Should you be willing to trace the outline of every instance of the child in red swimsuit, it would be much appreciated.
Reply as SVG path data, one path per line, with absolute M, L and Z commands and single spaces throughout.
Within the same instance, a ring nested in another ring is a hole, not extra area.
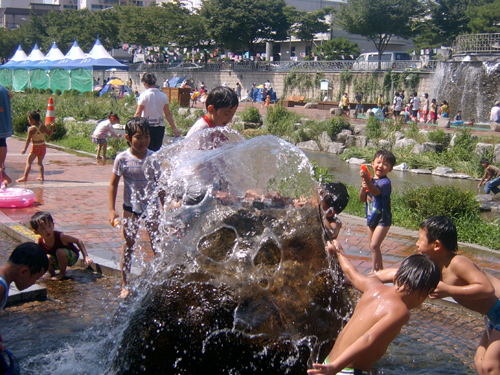
M 42 211 L 33 215 L 29 221 L 34 233 L 40 235 L 37 241 L 49 258 L 49 267 L 47 271 L 52 276 L 51 280 L 63 280 L 67 279 L 66 274 L 66 267 L 75 265 L 79 256 L 80 251 L 83 255 L 83 261 L 84 267 L 90 266 L 93 262 L 89 256 L 83 243 L 80 239 L 68 235 L 58 231 L 54 231 L 54 222 L 50 213 Z M 56 275 L 54 271 L 59 269 L 59 274 Z

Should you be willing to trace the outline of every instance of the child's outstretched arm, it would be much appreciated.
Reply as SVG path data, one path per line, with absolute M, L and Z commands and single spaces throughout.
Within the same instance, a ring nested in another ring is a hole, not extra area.
M 52 136 L 53 135 L 54 129 L 55 121 L 53 121 L 49 123 L 51 124 L 45 125 L 43 125 L 40 130 L 48 136 Z
M 83 256 L 83 262 L 85 267 L 86 267 L 90 266 L 93 262 L 93 261 L 89 256 L 87 252 L 86 248 L 83 242 L 79 239 L 75 237 L 62 233 L 60 239 L 61 237 L 61 240 L 64 245 L 68 245 L 70 243 L 75 244 L 82 254 Z
M 328 242 L 327 250 L 330 255 L 336 255 L 342 269 L 348 279 L 352 282 L 353 286 L 362 292 L 364 292 L 371 287 L 377 285 L 381 285 L 382 283 L 378 278 L 365 276 L 359 273 L 356 269 L 351 263 L 345 255 L 342 247 L 337 240 L 333 240 Z
M 395 276 L 396 276 L 398 269 L 396 268 L 388 268 L 386 269 L 380 270 L 376 272 L 375 271 L 375 275 L 381 282 L 385 283 L 388 283 L 393 282 Z
M 109 211 L 110 209 L 109 217 L 109 221 L 112 226 L 113 226 L 114 220 L 119 216 L 115 208 L 117 194 L 120 178 L 121 177 L 112 172 L 112 175 L 109 188 Z
M 449 297 L 461 299 L 473 300 L 484 299 L 492 296 L 495 294 L 495 290 L 488 277 L 478 266 L 466 257 L 461 256 L 455 258 L 453 262 L 450 266 L 450 269 L 459 280 L 462 285 L 451 285 L 440 282 L 435 290 L 430 296 L 432 298 L 440 298 Z

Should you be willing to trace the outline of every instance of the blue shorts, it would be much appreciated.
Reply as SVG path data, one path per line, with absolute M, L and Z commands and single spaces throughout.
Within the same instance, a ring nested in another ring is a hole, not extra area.
M 498 331 L 500 331 L 500 299 L 499 299 L 486 315 L 489 321 L 489 327 Z

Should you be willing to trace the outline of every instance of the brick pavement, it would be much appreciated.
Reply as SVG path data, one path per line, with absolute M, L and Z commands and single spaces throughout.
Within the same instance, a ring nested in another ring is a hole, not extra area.
M 92 155 L 77 155 L 49 148 L 45 161 L 45 183 L 35 181 L 38 171 L 35 164 L 27 183 L 13 183 L 12 187 L 25 187 L 34 191 L 37 198 L 36 206 L 20 209 L 0 209 L 0 222 L 4 224 L 15 224 L 27 227 L 30 216 L 40 210 L 50 211 L 54 217 L 57 229 L 82 238 L 85 242 L 91 256 L 109 260 L 117 269 L 121 244 L 120 231 L 108 225 L 108 198 L 107 191 L 111 170 L 111 164 L 98 165 Z M 370 257 L 364 219 L 342 214 L 341 218 L 344 224 L 339 239 L 352 261 L 361 272 L 366 273 L 370 267 Z M 382 246 L 385 267 L 398 264 L 402 259 L 415 251 L 416 232 L 392 227 Z M 468 325 L 456 325 L 453 334 L 460 338 L 468 348 L 464 362 L 472 366 L 473 351 L 480 334 L 480 319 L 476 316 L 469 318 L 465 314 L 465 320 L 471 322 L 468 329 L 459 329 Z M 26 156 L 19 154 L 24 142 L 13 138 L 8 138 L 7 171 L 14 180 L 22 175 Z M 478 250 L 477 247 L 467 249 L 467 255 L 480 265 L 499 277 L 498 253 L 487 249 Z M 454 315 L 458 313 L 447 309 L 448 315 L 443 317 L 433 313 L 434 309 L 431 305 L 421 319 L 415 321 L 415 328 L 427 324 L 425 320 L 448 319 L 450 314 Z M 417 331 L 421 335 L 415 338 L 420 341 L 443 342 L 450 339 L 446 334 Z M 116 307 L 117 282 L 107 282 L 104 278 L 107 300 Z M 63 289 L 60 296 L 67 296 L 64 305 L 68 304 L 75 312 L 82 303 L 77 299 L 73 302 Z M 10 251 L 13 247 L 12 243 L 5 243 L 0 240 L 0 256 L 4 261 L 6 254 L 6 249 Z M 76 281 L 65 284 L 64 288 L 69 288 L 70 293 L 79 283 L 79 270 L 72 270 Z M 33 301 L 29 306 L 37 311 L 43 312 L 48 307 Z M 23 315 L 21 310 L 15 308 L 11 310 L 12 318 L 11 322 L 17 321 L 19 314 Z M 102 308 L 102 299 L 99 299 L 98 308 Z M 21 240 L 30 232 L 25 230 Z M 57 291 L 49 291 L 49 296 Z M 121 197 L 117 203 L 121 206 Z M 150 250 L 145 246 L 146 254 Z M 458 357 L 464 353 L 455 353 Z M 121 188 L 118 197 L 122 195 Z

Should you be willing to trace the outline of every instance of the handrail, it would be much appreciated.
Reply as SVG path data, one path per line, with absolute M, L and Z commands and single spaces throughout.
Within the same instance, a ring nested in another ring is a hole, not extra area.
M 472 34 L 460 35 L 456 38 L 454 47 L 453 48 L 453 55 L 478 54 L 500 54 L 500 33 L 482 33 L 480 34 Z
M 303 72 L 336 72 L 345 70 L 364 71 L 375 71 L 378 67 L 378 62 L 365 62 L 359 63 L 354 60 L 334 60 L 332 61 L 281 61 L 277 62 L 251 61 L 233 62 L 235 61 L 221 62 L 193 63 L 188 61 L 168 63 L 136 63 L 130 65 L 130 71 L 151 72 L 169 71 L 188 72 L 214 72 L 223 71 L 246 72 L 288 72 L 292 71 Z M 409 69 L 413 69 L 425 72 L 431 72 L 435 70 L 438 62 L 436 60 L 422 61 L 413 60 L 409 61 L 399 61 L 382 61 L 382 71 L 404 71 Z

